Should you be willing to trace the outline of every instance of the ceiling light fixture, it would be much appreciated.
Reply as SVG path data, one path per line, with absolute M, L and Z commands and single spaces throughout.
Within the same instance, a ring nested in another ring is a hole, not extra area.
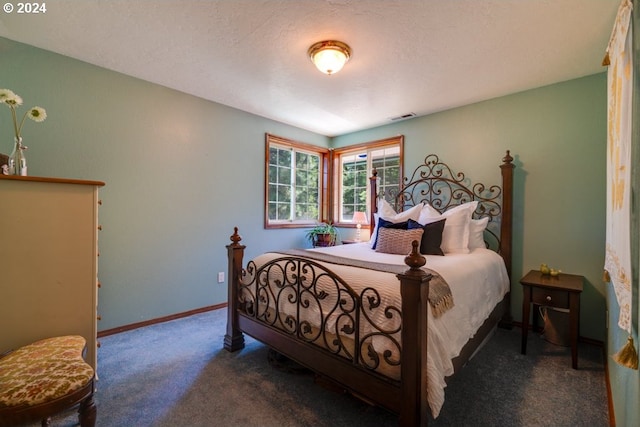
M 309 49 L 308 54 L 311 60 L 320 71 L 329 75 L 336 73 L 342 69 L 344 65 L 349 59 L 351 55 L 351 50 L 349 46 L 343 42 L 330 40 L 314 43 Z

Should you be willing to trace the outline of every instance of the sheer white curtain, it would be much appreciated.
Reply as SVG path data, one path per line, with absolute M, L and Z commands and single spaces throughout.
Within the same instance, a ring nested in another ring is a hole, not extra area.
M 631 243 L 630 239 L 631 227 L 631 159 L 633 68 L 632 34 L 631 19 L 633 6 L 630 0 L 623 0 L 619 8 L 604 64 L 609 65 L 608 72 L 608 132 L 607 155 L 607 211 L 605 268 L 613 286 L 620 309 L 618 325 L 630 334 L 626 351 L 636 352 L 631 337 L 632 326 L 631 255 Z

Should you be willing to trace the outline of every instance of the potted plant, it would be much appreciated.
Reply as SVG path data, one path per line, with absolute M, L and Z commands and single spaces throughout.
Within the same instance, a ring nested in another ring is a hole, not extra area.
M 331 246 L 335 245 L 337 240 L 338 232 L 337 228 L 330 223 L 323 222 L 318 224 L 309 230 L 306 234 L 307 239 L 309 240 L 314 247 L 320 247 Z

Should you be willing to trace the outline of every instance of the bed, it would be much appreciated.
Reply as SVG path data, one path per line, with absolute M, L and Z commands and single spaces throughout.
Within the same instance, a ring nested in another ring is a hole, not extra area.
M 513 159 L 508 150 L 500 165 L 502 185 L 473 184 L 462 172 L 455 172 L 435 155 L 428 155 L 394 194 L 379 194 L 376 172 L 371 178 L 371 241 L 327 248 L 273 252 L 259 255 L 244 266 L 244 245 L 236 227 L 227 248 L 229 268 L 228 316 L 224 347 L 228 351 L 242 350 L 246 333 L 361 399 L 399 414 L 399 424 L 405 426 L 426 425 L 430 416 L 436 417 L 443 403 L 446 380 L 468 361 L 499 323 L 510 326 L 510 286 L 512 223 Z

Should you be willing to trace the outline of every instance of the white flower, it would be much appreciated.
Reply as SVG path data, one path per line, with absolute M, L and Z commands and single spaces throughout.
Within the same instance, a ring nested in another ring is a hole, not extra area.
M 10 98 L 12 98 L 16 96 L 11 90 L 7 89 L 0 89 L 0 102 L 4 103 L 5 99 Z
M 27 117 L 36 122 L 41 122 L 45 120 L 47 116 L 45 109 L 37 106 L 33 107 L 25 113 L 19 123 L 18 123 L 16 111 L 16 107 L 21 106 L 23 102 L 22 98 L 9 89 L 0 89 L 0 102 L 5 104 L 10 108 L 12 116 L 16 139 L 20 137 L 22 128 Z
M 15 96 L 5 99 L 4 103 L 14 106 L 21 106 L 23 103 L 23 101 L 21 97 L 15 94 L 13 95 Z
M 40 107 L 36 106 L 35 106 L 27 112 L 28 117 L 34 121 L 36 122 L 40 122 L 44 121 L 47 117 L 46 110 Z

